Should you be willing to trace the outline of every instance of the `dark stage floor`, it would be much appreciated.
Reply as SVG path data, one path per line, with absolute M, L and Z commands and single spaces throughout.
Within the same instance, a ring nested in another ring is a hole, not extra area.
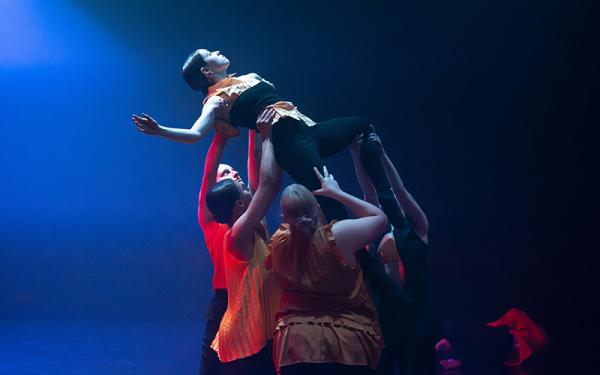
M 203 328 L 203 321 L 184 323 L 148 322 L 143 323 L 126 321 L 120 322 L 51 320 L 0 320 L 0 375 L 85 374 L 119 375 L 136 374 L 174 374 L 191 375 L 198 373 L 201 337 Z M 511 372 L 502 368 L 471 371 L 467 372 L 453 371 L 441 372 L 445 375 L 470 374 L 492 375 L 499 374 L 528 375 L 570 373 L 553 368 L 543 361 L 538 361 L 535 367 Z

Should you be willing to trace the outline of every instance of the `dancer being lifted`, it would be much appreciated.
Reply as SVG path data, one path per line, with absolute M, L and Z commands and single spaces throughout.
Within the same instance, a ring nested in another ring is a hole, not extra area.
M 285 101 L 277 94 L 273 85 L 254 73 L 238 76 L 226 74 L 230 61 L 218 51 L 209 51 L 205 49 L 198 49 L 189 56 L 183 66 L 183 77 L 192 89 L 203 92 L 206 96 L 201 114 L 191 128 L 185 129 L 163 126 L 146 114 L 139 116 L 133 114 L 132 120 L 141 132 L 151 135 L 159 135 L 171 140 L 188 143 L 196 142 L 205 137 L 213 126 L 223 133 L 236 134 L 239 127 L 255 129 L 257 118 L 266 110 L 272 107 L 275 112 L 273 121 L 272 140 L 278 165 L 289 173 L 296 181 L 311 190 L 319 189 L 319 182 L 313 172 L 313 167 L 322 168 L 324 164 L 323 159 L 335 154 L 351 144 L 356 135 L 370 132 L 370 121 L 361 117 L 344 117 L 316 123 L 301 113 L 291 102 Z M 328 220 L 346 218 L 344 207 L 338 202 L 328 197 L 317 197 L 320 204 Z M 371 180 L 382 192 L 388 184 L 384 177 L 371 175 Z

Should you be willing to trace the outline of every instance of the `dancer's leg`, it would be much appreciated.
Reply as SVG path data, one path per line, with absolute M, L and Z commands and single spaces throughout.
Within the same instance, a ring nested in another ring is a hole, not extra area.
M 313 375 L 374 375 L 375 371 L 365 366 L 358 366 L 346 365 L 339 363 L 298 363 L 293 365 L 283 366 L 280 369 L 280 375 L 304 375 L 308 374 Z
M 216 290 L 205 315 L 206 323 L 204 334 L 202 341 L 201 356 L 200 375 L 207 375 L 220 374 L 222 371 L 222 364 L 219 360 L 216 352 L 210 347 L 219 328 L 221 320 L 227 307 L 227 290 Z
M 321 122 L 310 128 L 315 136 L 321 156 L 325 158 L 340 152 L 350 144 L 358 134 L 367 134 L 372 131 L 371 123 L 368 119 L 361 117 L 342 117 Z M 380 203 L 389 219 L 393 224 L 393 219 L 401 214 L 399 207 L 390 190 L 390 186 L 381 159 L 380 147 L 375 141 L 364 140 L 361 149 L 361 159 L 376 189 Z
M 267 346 L 265 346 L 257 353 L 253 355 L 223 364 L 223 369 L 222 373 L 225 375 L 254 375 L 258 374 L 265 375 L 276 375 L 276 371 L 274 367 L 272 356 Z
M 273 127 L 272 134 L 273 141 L 277 163 L 298 183 L 303 185 L 312 191 L 320 188 L 320 184 L 313 170 L 313 166 L 322 170 L 324 164 L 318 146 L 317 140 L 308 126 L 301 122 L 289 118 L 281 120 Z M 344 206 L 338 202 L 330 198 L 318 196 L 317 199 L 321 208 L 329 221 L 333 219 L 340 220 L 347 217 Z
M 377 375 L 392 375 L 397 365 L 397 354 L 389 348 L 385 347 L 381 353 L 381 358 L 377 368 Z
M 362 134 L 367 134 L 372 131 L 371 124 L 368 119 L 361 117 L 343 117 L 321 122 L 310 128 L 318 145 L 320 155 L 324 158 L 339 152 L 351 144 L 356 136 Z M 401 215 L 398 204 L 393 196 L 384 170 L 378 145 L 372 141 L 364 141 L 361 150 L 361 159 L 365 165 L 370 177 L 376 188 L 380 202 L 388 215 L 394 214 Z M 396 284 L 387 277 L 383 270 L 367 252 L 362 251 L 357 253 L 359 261 L 366 276 L 370 283 L 382 293 L 400 303 L 407 303 L 408 299 L 400 286 Z
M 320 122 L 316 125 L 310 128 L 314 135 L 317 141 L 319 152 L 324 159 L 342 151 L 349 146 L 357 135 L 369 132 L 371 123 L 368 119 L 361 117 L 342 117 Z

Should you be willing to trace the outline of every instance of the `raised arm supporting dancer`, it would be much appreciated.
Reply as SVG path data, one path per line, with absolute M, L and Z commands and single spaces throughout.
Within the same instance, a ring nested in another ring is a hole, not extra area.
M 274 330 L 275 313 L 279 300 L 279 289 L 272 276 L 265 268 L 264 261 L 267 250 L 267 229 L 261 221 L 276 194 L 280 176 L 280 169 L 276 166 L 270 128 L 270 124 L 274 117 L 274 110 L 270 109 L 261 114 L 258 121 L 262 136 L 262 150 L 259 183 L 255 194 L 237 180 L 224 180 L 214 185 L 206 194 L 206 202 L 216 221 L 228 225 L 223 237 L 224 259 L 228 297 L 228 305 L 212 345 L 223 365 L 225 374 L 274 374 L 273 362 L 268 347 Z
M 389 278 L 402 287 L 409 299 L 409 304 L 398 304 L 382 293 L 379 298 L 378 311 L 386 344 L 378 370 L 380 374 L 391 374 L 397 364 L 401 374 L 424 374 L 431 375 L 436 373 L 435 344 L 443 336 L 436 310 L 429 296 L 427 274 L 428 220 L 422 209 L 406 188 L 394 165 L 386 153 L 377 134 L 371 134 L 362 143 L 361 152 L 355 147 L 352 153 L 360 184 L 367 200 L 375 204 L 380 203 L 393 229 L 383 237 L 377 245 L 377 256 Z M 390 183 L 393 193 L 391 197 L 385 192 L 381 192 L 371 184 L 364 170 L 373 169 L 385 172 Z M 380 157 L 371 158 L 374 150 Z
M 203 175 L 198 202 L 198 221 L 204 235 L 206 247 L 210 255 L 214 270 L 212 282 L 214 294 L 205 314 L 206 323 L 202 345 L 200 375 L 220 375 L 222 366 L 215 352 L 210 346 L 217 332 L 223 315 L 227 307 L 227 295 L 225 271 L 223 260 L 223 237 L 227 230 L 227 225 L 216 222 L 213 215 L 206 205 L 206 194 L 216 183 L 228 179 L 235 181 L 245 186 L 243 181 L 238 172 L 232 166 L 220 163 L 224 149 L 228 141 L 228 137 L 217 132 L 214 137 L 206 155 Z M 248 146 L 248 178 L 252 191 L 256 190 L 258 182 L 258 168 L 260 153 L 255 146 L 255 131 L 250 132 Z

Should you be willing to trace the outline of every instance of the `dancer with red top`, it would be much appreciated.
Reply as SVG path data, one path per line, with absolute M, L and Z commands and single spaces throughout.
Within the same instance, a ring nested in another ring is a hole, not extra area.
M 220 374 L 223 367 L 211 345 L 227 307 L 227 291 L 225 269 L 223 258 L 223 238 L 228 225 L 218 223 L 208 208 L 206 202 L 206 196 L 208 192 L 215 184 L 227 179 L 235 181 L 245 186 L 245 185 L 237 170 L 229 165 L 220 163 L 224 149 L 228 142 L 229 137 L 217 131 L 206 155 L 202 182 L 198 202 L 198 221 L 204 235 L 206 247 L 210 255 L 214 271 L 212 282 L 214 294 L 205 314 L 206 324 L 202 344 L 200 375 L 207 374 Z M 260 153 L 255 146 L 255 131 L 251 131 L 249 135 L 248 150 L 248 180 L 252 191 L 256 190 L 258 183 L 258 168 Z
M 266 270 L 264 262 L 267 251 L 268 232 L 262 220 L 276 194 L 281 172 L 275 162 L 270 125 L 274 117 L 274 110 L 270 109 L 264 112 L 256 122 L 262 134 L 262 152 L 258 187 L 254 193 L 239 181 L 230 179 L 223 180 L 211 187 L 206 194 L 206 204 L 216 221 L 226 225 L 226 230 L 221 238 L 223 242 L 223 260 L 227 283 L 228 305 L 211 346 L 217 353 L 225 374 L 275 374 L 273 363 L 269 350 L 274 328 L 275 313 L 280 297 L 278 286 L 270 272 Z

